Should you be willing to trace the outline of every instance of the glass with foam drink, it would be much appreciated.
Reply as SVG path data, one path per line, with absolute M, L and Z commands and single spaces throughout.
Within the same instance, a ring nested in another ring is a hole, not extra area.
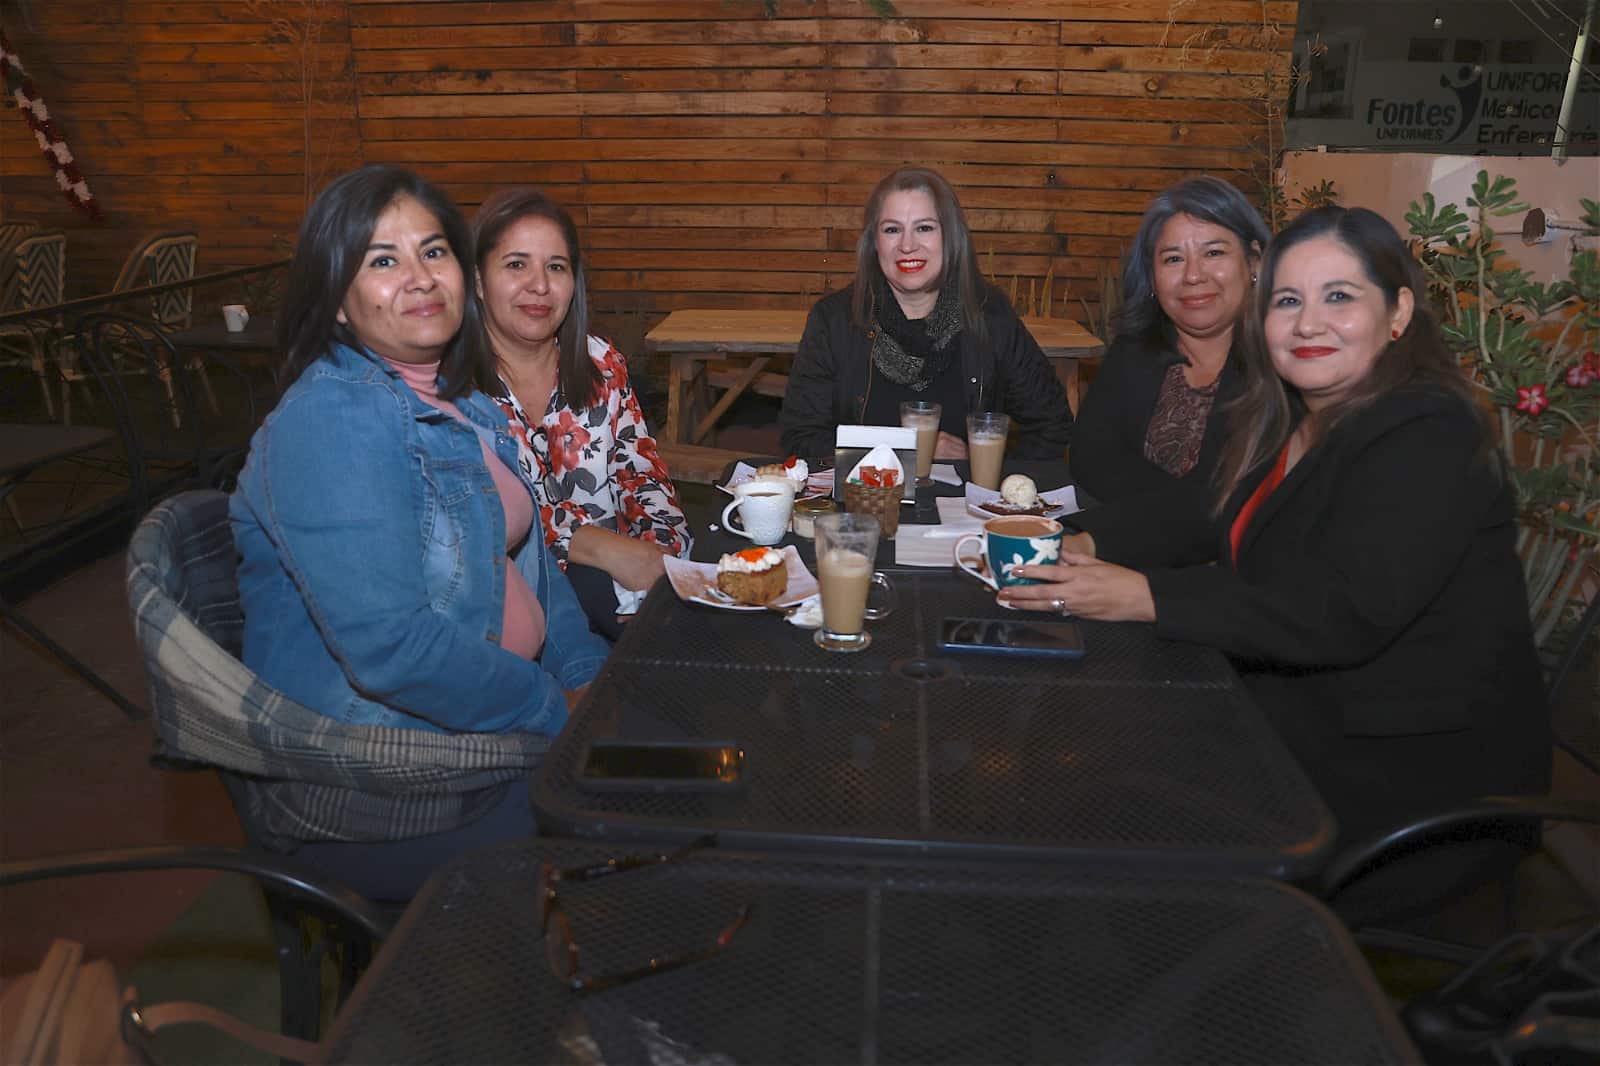
M 873 569 L 881 529 L 876 518 L 859 512 L 822 515 L 815 520 L 817 570 L 824 623 L 813 636 L 817 645 L 829 651 L 852 652 L 867 648 L 872 640 L 864 628 L 864 621 L 887 618 L 895 604 L 894 589 L 885 575 Z M 885 601 L 882 607 L 868 608 L 867 604 L 873 585 L 882 589 Z
M 968 433 L 968 457 L 970 465 L 970 479 L 975 485 L 998 491 L 1009 423 L 1008 415 L 996 412 L 969 414 L 967 419 Z
M 938 403 L 923 401 L 905 401 L 900 404 L 901 426 L 916 429 L 917 455 L 916 477 L 920 483 L 931 482 L 931 468 L 934 456 L 942 413 L 942 406 Z

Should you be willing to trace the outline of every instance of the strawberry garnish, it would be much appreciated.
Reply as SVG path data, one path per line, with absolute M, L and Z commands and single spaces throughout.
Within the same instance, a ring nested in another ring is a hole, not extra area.
M 795 455 L 790 455 L 784 460 L 783 465 L 786 469 L 793 469 L 798 461 L 798 457 Z

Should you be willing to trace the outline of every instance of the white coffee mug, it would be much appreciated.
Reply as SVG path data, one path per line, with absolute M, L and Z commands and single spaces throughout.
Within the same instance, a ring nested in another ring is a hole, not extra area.
M 722 515 L 722 525 L 727 531 L 751 540 L 760 545 L 774 545 L 780 542 L 787 532 L 798 485 L 786 478 L 756 478 L 740 484 L 733 489 L 735 499 L 726 506 Z M 742 521 L 743 528 L 733 525 L 733 517 L 736 510 Z
M 221 310 L 224 316 L 227 332 L 243 332 L 249 320 L 249 314 L 245 305 L 233 304 L 235 305 L 224 305 Z

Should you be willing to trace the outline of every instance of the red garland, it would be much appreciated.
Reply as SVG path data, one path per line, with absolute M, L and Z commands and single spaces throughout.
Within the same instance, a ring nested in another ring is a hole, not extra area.
M 40 95 L 2 31 L 0 31 L 0 65 L 8 93 L 14 97 L 45 157 L 55 172 L 57 183 L 70 204 L 98 221 L 102 216 L 99 206 L 93 197 L 64 139 L 56 128 Z

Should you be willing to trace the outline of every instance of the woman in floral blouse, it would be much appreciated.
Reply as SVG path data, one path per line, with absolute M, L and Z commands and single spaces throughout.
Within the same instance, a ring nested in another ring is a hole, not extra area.
M 677 494 L 629 383 L 625 359 L 609 342 L 589 334 L 586 284 L 577 231 L 568 213 L 542 193 L 531 189 L 508 189 L 495 194 L 481 205 L 474 222 L 478 268 L 477 290 L 505 394 L 499 400 L 540 491 L 540 510 L 546 542 L 564 568 L 596 632 L 614 639 L 664 569 L 663 555 L 687 556 L 692 541 Z

